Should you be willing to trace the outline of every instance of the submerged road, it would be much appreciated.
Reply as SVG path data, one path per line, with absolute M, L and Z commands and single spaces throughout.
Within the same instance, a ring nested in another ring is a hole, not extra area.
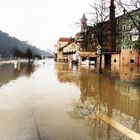
M 82 140 L 89 140 L 92 138 L 88 134 L 88 132 L 84 126 L 84 125 L 80 124 L 69 116 L 68 112 L 72 110 L 71 105 L 72 101 L 79 98 L 79 89 L 74 85 L 64 84 L 60 84 L 57 79 L 53 61 L 49 60 L 46 65 L 42 65 L 42 62 L 38 63 L 38 65 L 34 66 L 30 66 L 26 64 L 21 64 L 20 69 L 14 69 L 14 66 L 10 64 L 1 65 L 0 68 L 1 75 L 0 100 L 0 140 L 61 140 L 65 139 Z M 66 92 L 69 91 L 70 93 Z
M 117 140 L 121 139 L 125 140 L 129 140 L 139 137 L 140 129 L 136 127 L 139 123 L 140 115 L 139 111 L 140 99 L 139 93 L 140 89 L 136 78 L 135 85 L 122 81 L 117 77 L 110 77 L 102 76 L 100 80 L 98 75 L 93 73 L 94 68 L 86 68 L 72 67 L 66 64 L 53 63 L 53 60 L 45 60 L 45 63 L 39 62 L 35 65 L 21 64 L 19 69 L 14 69 L 13 64 L 4 64 L 0 65 L 0 136 L 0 140 L 95 140 Z M 128 87 L 132 89 L 130 93 Z M 127 134 L 130 130 L 131 134 Z M 102 116 L 98 115 L 102 113 Z

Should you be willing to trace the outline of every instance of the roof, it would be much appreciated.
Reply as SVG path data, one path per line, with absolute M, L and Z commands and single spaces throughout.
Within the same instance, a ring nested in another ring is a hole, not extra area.
M 71 38 L 59 38 L 58 42 L 59 41 L 64 42 L 72 42 L 70 41 L 74 38 L 69 37 Z
M 81 21 L 83 24 L 86 24 L 87 20 L 85 13 L 84 13 L 82 18 Z
M 140 10 L 139 8 L 131 11 L 126 12 L 125 10 L 126 13 L 124 13 L 116 17 L 116 19 L 120 18 L 127 15 L 128 16 L 130 14 L 134 14 L 132 13 L 139 12 Z

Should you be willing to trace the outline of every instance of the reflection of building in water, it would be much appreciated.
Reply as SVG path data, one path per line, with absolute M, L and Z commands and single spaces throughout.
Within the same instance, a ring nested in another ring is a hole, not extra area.
M 121 67 L 117 66 L 111 66 L 111 74 L 114 75 L 120 76 L 120 79 L 127 81 L 133 81 L 140 80 L 140 67 L 130 66 L 119 66 Z
M 99 131 L 106 131 L 106 137 L 111 138 L 115 134 L 114 130 L 110 125 L 103 122 L 99 124 L 99 123 L 96 118 L 96 116 L 100 113 L 105 115 L 110 118 L 111 118 L 124 127 L 129 128 L 129 129 L 138 132 L 136 133 L 140 133 L 140 127 L 139 129 L 140 123 L 139 124 L 140 117 L 140 113 L 139 109 L 140 105 L 140 89 L 139 84 L 132 80 L 133 81 L 127 81 L 117 78 L 111 77 L 113 76 L 104 75 L 100 76 L 93 73 L 89 70 L 81 68 L 80 70 L 77 66 L 77 71 L 74 71 L 72 67 L 68 67 L 68 65 L 62 64 L 58 65 L 56 65 L 57 76 L 59 81 L 64 82 L 68 82 L 76 84 L 80 89 L 81 93 L 80 98 L 81 100 L 79 104 L 75 106 L 74 113 L 76 112 L 80 116 L 78 117 L 86 118 L 90 118 L 90 121 L 92 120 L 93 123 L 89 122 L 95 127 L 94 131 L 98 131 L 95 128 L 103 126 L 105 128 L 100 128 L 101 130 Z
M 58 64 L 54 66 L 56 67 L 57 77 L 60 82 L 71 82 L 76 84 L 79 86 L 81 93 L 81 100 L 83 103 L 86 99 L 86 98 L 91 96 L 94 97 L 99 96 L 103 102 L 109 105 L 110 107 L 122 110 L 127 113 L 132 115 L 135 116 L 134 111 L 133 109 L 136 108 L 137 105 L 136 105 L 139 100 L 139 94 L 140 88 L 137 84 L 139 83 L 135 83 L 136 81 L 129 82 L 127 81 L 116 79 L 113 77 L 108 77 L 104 75 L 100 76 L 94 74 L 90 71 L 85 69 L 79 69 L 79 67 L 74 67 L 78 70 L 76 71 L 74 71 L 72 66 L 69 67 L 68 65 L 64 64 Z
M 140 68 L 138 67 L 120 67 L 120 78 L 123 80 L 129 81 L 133 81 L 140 80 Z
M 80 81 L 81 99 L 83 103 L 87 98 L 91 96 L 96 98 L 97 94 L 100 97 L 101 101 L 108 105 L 109 107 L 114 108 L 115 108 L 122 111 L 127 114 L 134 116 L 136 116 L 134 109 L 138 107 L 137 106 L 139 99 L 139 94 L 140 88 L 139 86 L 132 83 L 127 82 L 118 80 L 114 80 L 116 79 L 103 76 L 105 77 L 92 76 L 92 78 L 87 77 L 83 76 L 84 77 L 80 77 Z
M 29 76 L 34 72 L 34 68 L 33 65 L 26 63 L 21 63 L 20 65 L 20 69 L 14 69 L 14 64 L 4 64 L 0 65 L 0 86 L 2 86 L 7 83 L 8 83 L 12 80 L 14 80 L 21 76 L 25 76 L 23 75 Z
M 140 103 L 140 97 L 139 92 L 140 94 L 140 88 L 139 86 L 125 81 L 115 80 L 115 79 L 111 77 L 101 76 L 103 77 L 97 76 L 92 76 L 92 78 L 87 77 L 83 76 L 85 77 L 81 77 L 80 81 L 81 99 L 83 106 L 84 111 L 83 115 L 86 112 L 88 115 L 92 113 L 92 117 L 93 117 L 93 113 L 95 113 L 94 115 L 100 114 L 105 114 L 106 116 L 115 120 L 124 126 L 132 130 L 140 133 L 140 121 L 139 123 L 140 117 L 140 113 L 139 109 Z M 112 131 L 110 125 L 107 125 L 108 129 L 108 131 Z M 108 133 L 108 137 L 110 137 L 111 133 Z
M 69 65 L 61 64 L 63 63 L 56 65 L 55 66 L 55 67 L 57 75 L 58 80 L 62 83 L 68 83 L 66 82 L 77 84 L 75 85 L 79 85 L 79 81 L 77 77 L 78 77 L 78 73 L 77 69 L 78 71 L 78 66 Z

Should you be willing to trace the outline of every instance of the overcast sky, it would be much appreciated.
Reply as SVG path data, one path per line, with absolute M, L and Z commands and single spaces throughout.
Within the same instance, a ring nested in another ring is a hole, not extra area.
M 39 48 L 45 49 L 48 48 L 52 50 L 59 37 L 67 37 L 74 36 L 76 32 L 78 32 L 80 29 L 79 25 L 75 23 L 80 23 L 80 20 L 84 12 L 86 13 L 91 11 L 90 3 L 91 4 L 92 4 L 94 0 L 0 0 L 0 29 L 1 31 L 9 33 L 10 36 L 14 36 L 18 38 L 23 41 L 27 41 L 27 39 L 30 43 L 30 44 L 34 45 Z

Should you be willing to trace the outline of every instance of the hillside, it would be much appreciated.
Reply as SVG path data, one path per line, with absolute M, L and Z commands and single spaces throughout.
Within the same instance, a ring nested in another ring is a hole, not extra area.
M 9 36 L 9 34 L 4 32 L 0 31 L 0 56 L 3 57 L 12 57 L 14 54 L 14 49 L 18 49 L 20 51 L 24 53 L 26 52 L 28 48 L 31 48 L 33 54 L 36 55 L 46 55 L 48 57 L 53 57 L 53 53 L 39 49 L 36 47 L 29 44 L 25 41 L 21 41 L 18 39 L 14 37 Z

